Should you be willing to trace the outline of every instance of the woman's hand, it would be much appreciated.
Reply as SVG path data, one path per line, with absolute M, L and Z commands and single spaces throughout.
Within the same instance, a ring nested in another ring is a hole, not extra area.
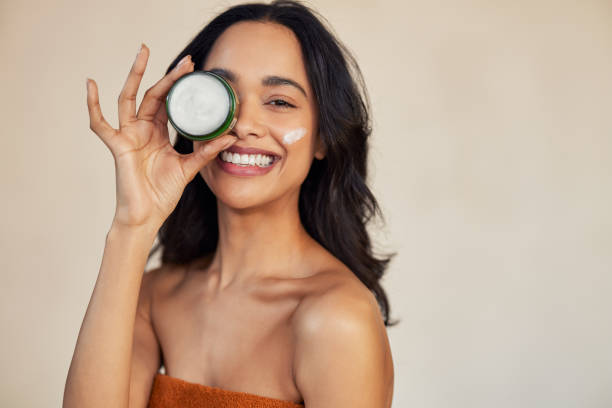
M 175 151 L 170 142 L 167 125 L 168 119 L 165 107 L 165 97 L 176 80 L 194 69 L 194 64 L 188 54 L 174 69 L 146 91 L 137 113 L 136 110 L 136 95 L 147 64 L 149 49 L 143 44 L 133 64 L 118 100 L 119 118 L 119 129 L 112 128 L 103 117 L 100 106 L 97 86 L 94 80 L 87 79 L 87 101 L 90 119 L 90 127 L 102 140 L 110 150 L 115 160 L 116 180 L 116 197 L 117 201 L 114 223 L 130 226 L 153 225 L 160 227 L 176 206 L 186 186 L 195 176 L 200 169 L 214 159 L 219 152 L 229 147 L 237 139 L 233 136 L 224 135 L 202 145 L 198 151 L 184 155 Z

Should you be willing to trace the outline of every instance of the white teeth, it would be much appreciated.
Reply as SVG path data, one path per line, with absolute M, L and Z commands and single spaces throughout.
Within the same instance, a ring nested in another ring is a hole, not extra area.
M 266 167 L 270 165 L 273 161 L 273 157 L 267 155 L 257 154 L 258 155 L 250 154 L 241 154 L 223 151 L 220 156 L 223 161 L 243 166 L 251 166 Z

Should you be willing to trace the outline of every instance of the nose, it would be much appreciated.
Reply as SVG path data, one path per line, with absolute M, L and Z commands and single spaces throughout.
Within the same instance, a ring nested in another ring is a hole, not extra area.
M 246 139 L 250 137 L 261 137 L 265 135 L 266 127 L 260 122 L 259 105 L 255 100 L 244 99 L 246 100 L 240 100 L 238 112 L 235 125 L 230 133 L 236 136 L 240 139 Z

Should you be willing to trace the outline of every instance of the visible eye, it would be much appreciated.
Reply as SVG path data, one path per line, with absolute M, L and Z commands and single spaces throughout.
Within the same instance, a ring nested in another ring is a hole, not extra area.
M 282 109 L 296 108 L 295 107 L 295 106 L 286 101 L 282 99 L 275 99 L 267 103 L 274 106 L 277 106 Z

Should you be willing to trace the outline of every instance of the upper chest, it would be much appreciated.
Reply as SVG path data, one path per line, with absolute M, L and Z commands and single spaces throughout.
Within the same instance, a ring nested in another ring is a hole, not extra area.
M 263 395 L 275 395 L 289 399 L 299 400 L 299 394 L 293 380 L 292 366 L 295 341 L 291 318 L 304 294 L 304 286 L 296 286 L 288 282 L 274 282 L 261 287 L 236 287 L 221 294 L 213 295 L 204 289 L 205 285 L 196 278 L 188 279 L 159 292 L 153 301 L 152 320 L 162 350 L 164 366 L 168 375 L 208 385 L 229 389 L 246 390 Z

